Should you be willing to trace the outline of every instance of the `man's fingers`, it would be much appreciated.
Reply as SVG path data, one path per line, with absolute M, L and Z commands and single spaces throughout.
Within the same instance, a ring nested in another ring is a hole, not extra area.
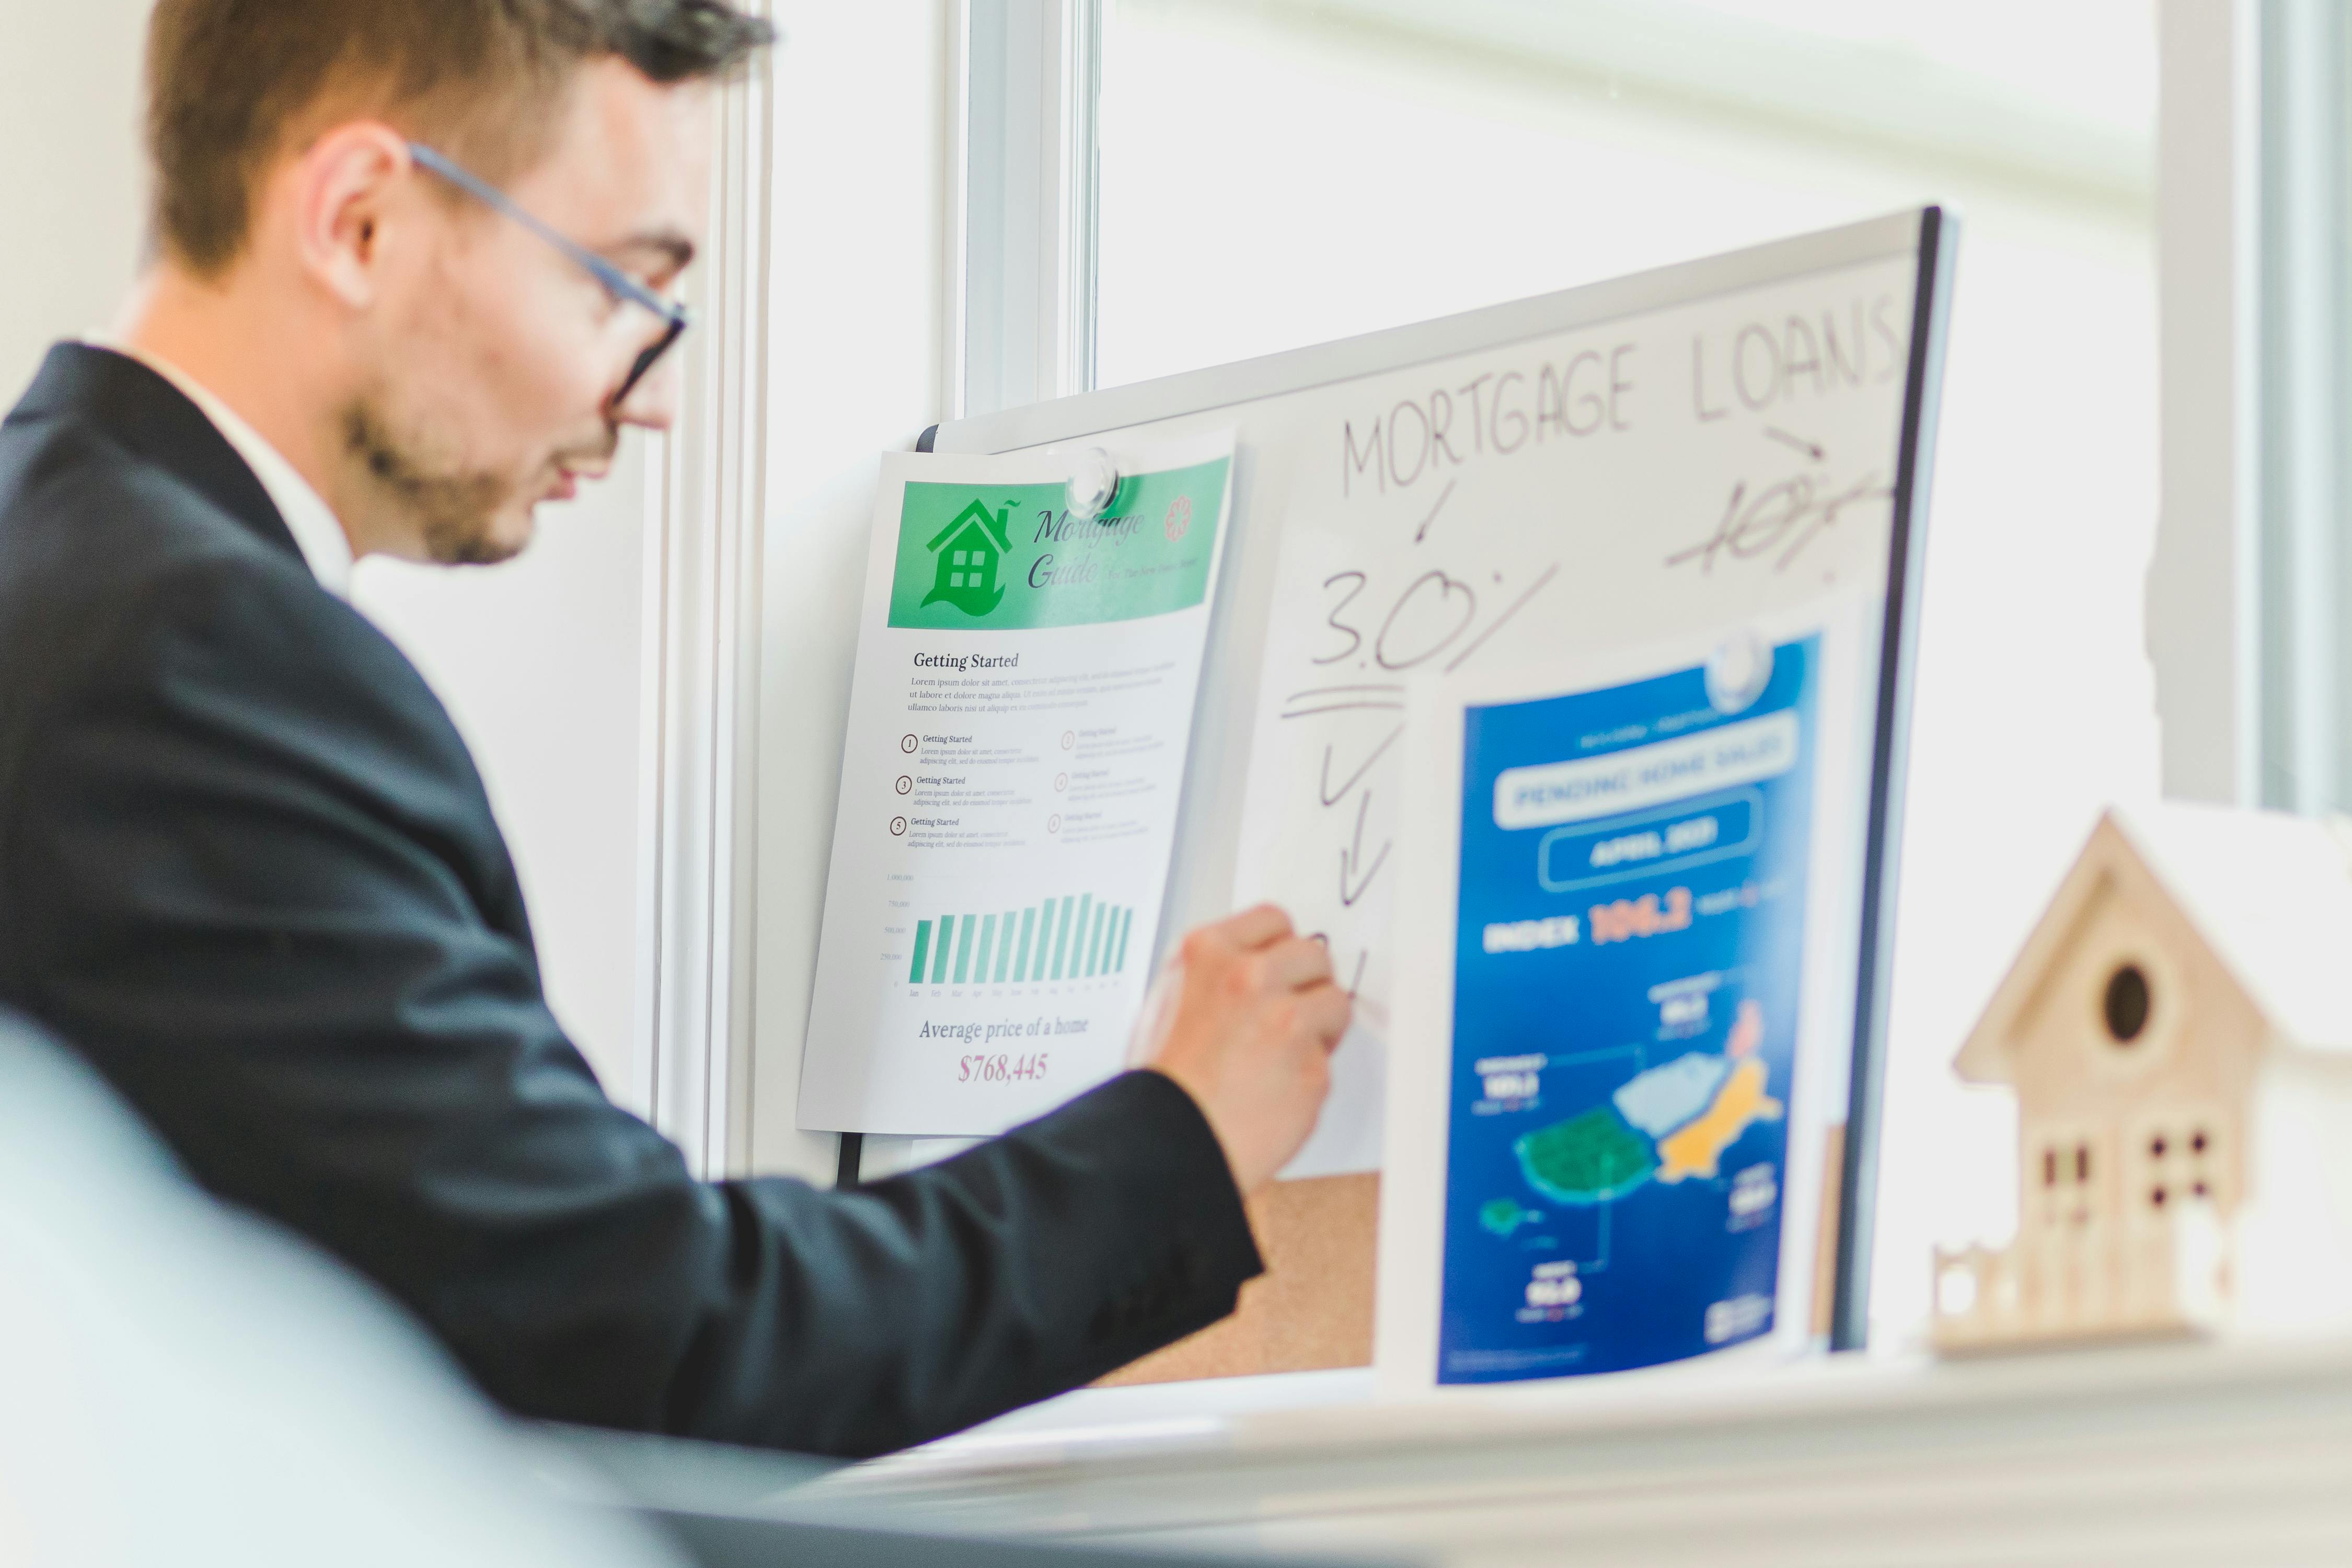
M 1245 952 L 1291 936 L 1293 928 L 1289 916 L 1276 905 L 1262 904 L 1226 919 L 1218 928 L 1226 938 Z
M 1326 983 L 1303 992 L 1298 998 L 1300 1022 L 1319 1039 L 1327 1052 L 1335 1049 L 1352 1018 L 1353 1000 L 1335 984 Z
M 1328 948 L 1323 942 L 1305 938 L 1291 938 L 1275 942 L 1260 954 L 1269 989 L 1276 991 L 1297 990 L 1331 980 L 1333 973 Z

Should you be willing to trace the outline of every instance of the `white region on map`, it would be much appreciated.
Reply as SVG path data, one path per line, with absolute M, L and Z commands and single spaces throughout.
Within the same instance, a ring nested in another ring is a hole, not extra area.
M 1708 1105 L 1730 1072 L 1731 1062 L 1722 1055 L 1695 1051 L 1668 1063 L 1639 1074 L 1614 1091 L 1612 1102 L 1626 1121 L 1655 1140 L 1696 1118 Z

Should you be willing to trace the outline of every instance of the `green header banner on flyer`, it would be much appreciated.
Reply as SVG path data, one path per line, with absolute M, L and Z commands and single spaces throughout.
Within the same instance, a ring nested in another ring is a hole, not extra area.
M 1192 607 L 1204 601 L 1231 460 L 1223 458 L 1194 466 L 1124 479 L 1102 518 L 1087 522 L 1069 516 L 1062 485 L 996 486 L 910 482 L 906 486 L 888 617 L 891 627 L 1013 631 L 1139 619 Z

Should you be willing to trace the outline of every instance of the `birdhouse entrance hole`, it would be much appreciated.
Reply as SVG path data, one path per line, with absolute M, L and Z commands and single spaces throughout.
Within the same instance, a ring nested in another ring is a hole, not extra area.
M 2130 1046 L 2141 1035 L 2147 1026 L 2150 1005 L 2150 992 L 2146 973 L 2136 964 L 2126 963 L 2117 968 L 2107 982 L 2103 1001 L 2103 1016 L 2111 1038 L 2119 1046 Z

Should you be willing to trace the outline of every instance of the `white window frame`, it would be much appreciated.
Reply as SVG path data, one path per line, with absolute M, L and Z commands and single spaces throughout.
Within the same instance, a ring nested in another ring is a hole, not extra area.
M 2352 207 L 2347 199 L 2347 55 L 2352 23 L 2337 0 L 2264 0 L 2260 18 L 2257 380 L 2259 507 L 2255 550 L 2259 566 L 2258 805 L 2315 816 L 2352 803 L 2352 728 L 2342 707 L 2352 689 L 2352 646 L 2343 617 L 2352 597 L 2345 538 L 2351 491 L 2344 447 L 2349 387 L 2343 236 Z
M 2162 515 L 2147 594 L 2148 649 L 2155 669 L 2168 795 L 2311 814 L 2352 805 L 2352 552 L 2346 541 L 2352 478 L 2343 443 L 2352 403 L 2352 342 L 2339 238 L 2351 216 L 2342 101 L 2348 81 L 2344 18 L 2330 0 L 2161 0 L 2159 302 L 2162 376 Z
M 679 1146 L 698 1176 L 742 1174 L 751 1163 L 753 957 L 761 562 L 766 493 L 770 158 L 773 66 L 765 55 L 719 100 L 705 260 L 688 277 L 696 325 L 679 349 L 683 394 L 676 426 L 656 447 L 648 478 L 639 833 L 637 1090 L 654 1125 Z M 768 16 L 771 0 L 748 0 L 743 9 Z
M 2161 457 L 2159 527 L 2147 589 L 2147 647 L 2156 679 L 2164 793 L 2176 797 L 2243 805 L 2257 800 L 2261 688 L 2259 525 L 2261 503 L 2260 373 L 2261 0 L 2162 0 L 2159 7 L 2158 295 Z
M 1094 386 L 1096 116 L 1099 82 L 1100 0 L 961 0 L 958 6 L 961 58 L 951 237 L 950 358 L 946 402 L 950 417 L 961 418 L 1091 390 Z

